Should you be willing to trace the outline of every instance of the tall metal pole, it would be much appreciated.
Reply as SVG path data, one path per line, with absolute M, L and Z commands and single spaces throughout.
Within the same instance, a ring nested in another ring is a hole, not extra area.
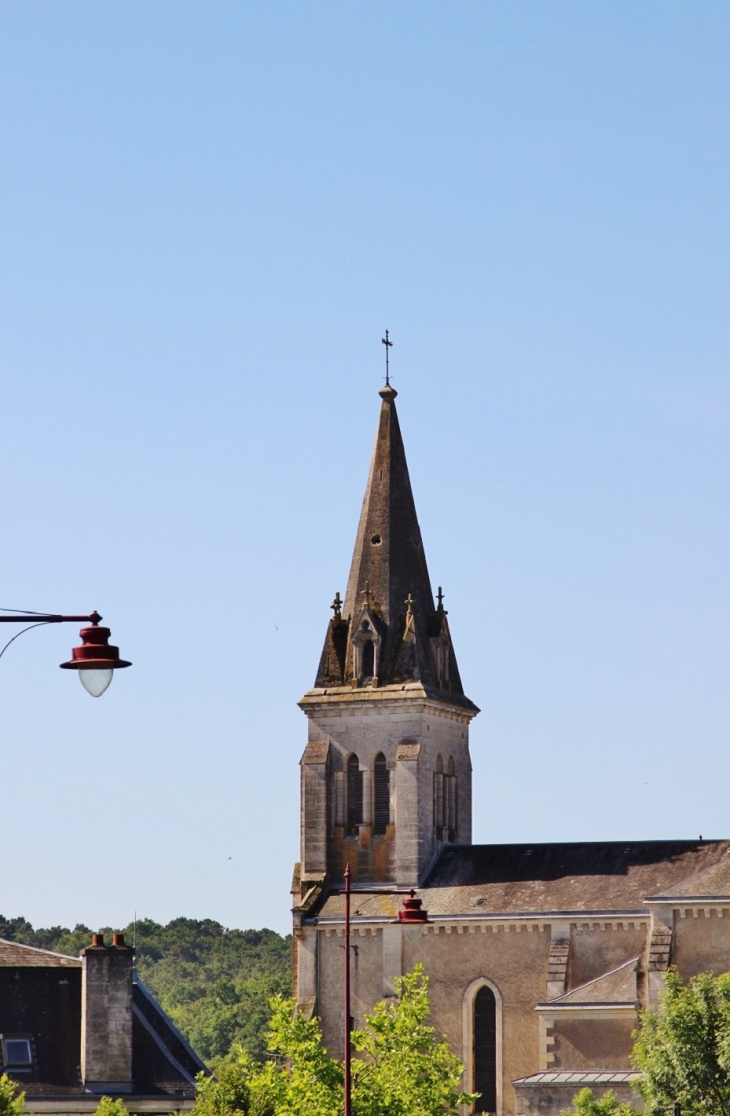
M 349 862 L 347 862 L 344 875 L 345 883 L 344 970 L 344 1116 L 351 1116 L 351 1067 L 350 1024 L 351 1013 L 350 1002 L 350 886 L 351 876 Z

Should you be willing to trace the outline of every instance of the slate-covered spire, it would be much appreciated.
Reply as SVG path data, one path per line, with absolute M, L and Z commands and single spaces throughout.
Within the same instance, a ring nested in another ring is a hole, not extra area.
M 379 392 L 382 400 L 378 428 L 344 602 L 335 601 L 316 682 L 316 686 L 382 686 L 419 681 L 430 695 L 465 702 L 442 601 L 435 607 L 395 404 L 397 392 L 389 384 Z

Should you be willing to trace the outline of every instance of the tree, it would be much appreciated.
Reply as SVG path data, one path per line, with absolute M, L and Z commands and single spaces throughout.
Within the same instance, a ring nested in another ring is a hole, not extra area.
M 641 1012 L 641 1029 L 636 1033 L 631 1063 L 642 1073 L 634 1086 L 643 1100 L 645 1116 L 730 1116 L 730 973 L 716 977 L 709 973 L 701 974 L 683 983 L 676 968 L 670 968 L 658 1007 Z M 576 1099 L 572 1113 L 576 1116 L 629 1116 L 633 1109 L 608 1096 L 599 1100 L 588 1090 L 583 1090 Z
M 715 978 L 710 972 L 694 977 L 685 986 L 676 969 L 669 969 L 659 1008 L 642 1013 L 642 1025 L 635 1042 L 632 1061 L 642 1073 L 636 1087 L 643 1100 L 647 1116 L 730 1116 L 730 972 Z
M 129 1116 L 129 1112 L 121 1099 L 113 1099 L 108 1096 L 102 1096 L 93 1116 Z
M 584 1088 L 576 1095 L 572 1109 L 564 1109 L 560 1116 L 638 1116 L 637 1111 L 630 1104 L 620 1101 L 611 1090 L 599 1099 L 590 1088 Z
M 366 1019 L 366 1028 L 353 1033 L 353 1047 L 365 1057 L 354 1063 L 354 1109 L 358 1116 L 456 1116 L 460 1105 L 472 1103 L 476 1099 L 461 1090 L 462 1065 L 444 1040 L 436 1038 L 435 1029 L 425 1023 L 429 1016 L 428 979 L 420 964 L 412 973 L 396 980 L 396 1000 L 380 1002 Z
M 0 1077 L 0 1116 L 22 1116 L 24 1108 L 25 1093 L 19 1091 L 17 1084 L 9 1078 L 7 1074 L 3 1073 Z
M 353 1062 L 353 1111 L 356 1116 L 457 1116 L 459 1105 L 475 1099 L 459 1089 L 463 1066 L 426 1022 L 429 1011 L 426 977 L 420 965 L 412 973 L 396 981 L 396 999 L 377 1005 L 363 1029 L 352 1033 L 353 1048 L 363 1056 Z M 216 1080 L 199 1076 L 194 1116 L 341 1116 L 343 1105 L 343 1072 L 341 1063 L 326 1053 L 317 1019 L 308 1019 L 298 1012 L 294 1001 L 274 997 L 267 1041 L 272 1060 L 258 1067 L 244 1050 L 238 1047 L 231 1062 L 221 1067 Z

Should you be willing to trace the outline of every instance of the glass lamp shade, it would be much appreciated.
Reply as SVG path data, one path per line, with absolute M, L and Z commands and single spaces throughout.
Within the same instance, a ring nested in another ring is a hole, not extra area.
M 80 681 L 89 694 L 94 697 L 99 697 L 104 693 L 111 683 L 113 676 L 113 669 L 80 669 L 78 673 Z
M 403 932 L 404 936 L 411 945 L 415 945 L 421 937 L 425 928 L 425 923 L 421 922 L 422 923 L 406 924 L 402 924 Z

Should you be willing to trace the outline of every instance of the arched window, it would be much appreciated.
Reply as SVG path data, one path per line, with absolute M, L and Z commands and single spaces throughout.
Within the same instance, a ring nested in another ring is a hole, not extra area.
M 497 1110 L 497 1008 L 495 995 L 490 987 L 483 985 L 477 992 L 473 1002 L 473 1091 L 481 1094 L 475 1104 L 475 1112 L 495 1114 Z
M 449 840 L 455 840 L 458 828 L 458 784 L 453 757 L 450 757 L 448 763 L 447 770 L 445 794 L 446 818 L 446 827 L 448 831 Z
M 372 639 L 366 639 L 362 645 L 362 674 L 363 680 L 369 679 L 374 676 L 374 663 L 375 659 L 374 650 L 374 645 Z
M 374 765 L 373 790 L 373 835 L 384 835 L 390 820 L 390 777 L 385 758 L 382 752 L 375 756 Z
M 357 755 L 351 753 L 347 762 L 347 822 L 346 831 L 348 835 L 358 835 L 358 826 L 362 823 L 363 813 L 363 780 Z
M 443 768 L 443 760 L 441 754 L 437 756 L 433 780 L 433 803 L 434 825 L 437 831 L 437 836 L 441 838 L 445 820 L 445 790 Z

